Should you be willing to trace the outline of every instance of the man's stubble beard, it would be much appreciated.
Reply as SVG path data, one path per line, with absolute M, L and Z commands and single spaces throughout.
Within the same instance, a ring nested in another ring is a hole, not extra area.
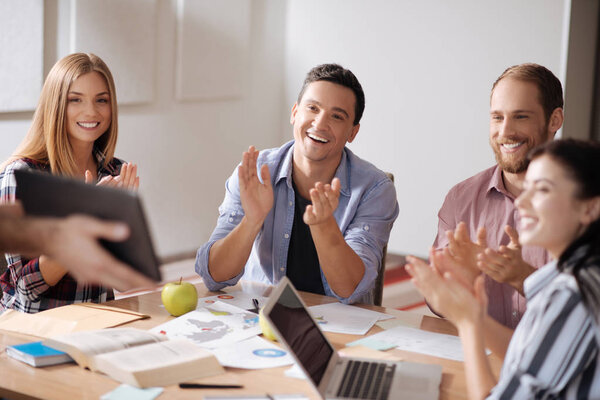
M 504 160 L 500 147 L 502 146 L 495 142 L 492 146 L 496 161 L 501 170 L 508 173 L 517 174 L 525 172 L 527 169 L 529 164 L 528 155 L 532 149 L 540 145 L 549 141 L 553 135 L 548 130 L 548 122 L 539 136 L 543 138 L 538 144 L 533 144 L 529 139 L 524 145 L 528 147 L 526 152 L 518 159 L 514 160 Z
M 519 159 L 515 160 L 506 160 L 502 159 L 502 155 L 498 149 L 494 148 L 494 150 L 496 161 L 502 171 L 515 174 L 521 173 L 526 171 L 529 163 L 528 159 L 526 155 L 530 149 L 528 149 L 527 153 Z

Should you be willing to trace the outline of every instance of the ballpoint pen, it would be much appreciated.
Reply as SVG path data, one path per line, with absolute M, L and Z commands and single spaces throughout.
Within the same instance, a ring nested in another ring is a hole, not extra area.
M 179 383 L 179 387 L 183 389 L 234 389 L 243 388 L 243 386 L 241 385 L 229 384 L 211 384 L 189 383 Z

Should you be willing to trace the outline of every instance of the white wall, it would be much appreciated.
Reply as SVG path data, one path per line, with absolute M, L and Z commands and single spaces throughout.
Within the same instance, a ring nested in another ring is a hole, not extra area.
M 43 56 L 42 46 L 43 42 L 43 4 L 36 0 L 25 0 L 20 2 L 0 1 L 0 61 L 0 98 L 0 112 L 6 112 L 28 110 L 35 106 L 37 98 L 42 82 Z M 14 70 L 21 70 L 25 72 L 15 77 Z M 21 62 L 24 58 L 28 62 Z
M 294 102 L 306 71 L 318 63 L 337 62 L 352 70 L 361 82 L 366 96 L 366 108 L 358 137 L 349 147 L 360 156 L 395 175 L 400 211 L 389 242 L 389 251 L 425 255 L 434 238 L 437 230 L 437 212 L 450 186 L 495 163 L 488 143 L 489 94 L 493 81 L 508 66 L 524 62 L 537 62 L 551 69 L 560 79 L 564 75 L 561 66 L 564 0 L 505 0 L 501 1 L 453 0 L 390 1 L 382 0 L 288 0 L 286 23 L 285 72 L 285 98 L 290 105 Z
M 143 186 L 141 190 L 151 219 L 160 255 L 166 255 L 193 250 L 207 240 L 216 223 L 217 209 L 223 198 L 225 181 L 240 160 L 242 151 L 252 144 L 260 148 L 273 147 L 280 141 L 279 117 L 281 113 L 283 46 L 281 35 L 285 4 L 275 0 L 253 0 L 252 5 L 247 90 L 239 100 L 229 100 L 177 103 L 174 99 L 175 92 L 174 71 L 175 20 L 169 2 L 160 2 L 157 36 L 158 46 L 156 100 L 152 105 L 120 108 L 120 136 L 117 154 L 140 163 Z

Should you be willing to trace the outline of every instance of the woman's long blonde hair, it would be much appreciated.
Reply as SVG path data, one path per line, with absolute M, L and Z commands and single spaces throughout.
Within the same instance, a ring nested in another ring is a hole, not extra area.
M 4 170 L 7 164 L 21 158 L 27 158 L 49 164 L 52 173 L 73 176 L 78 172 L 73 152 L 66 129 L 66 117 L 67 97 L 70 86 L 79 76 L 95 71 L 104 76 L 109 90 L 112 117 L 110 125 L 106 132 L 96 140 L 95 145 L 105 155 L 104 166 L 113 159 L 117 140 L 118 130 L 118 118 L 116 94 L 113 77 L 108 67 L 100 58 L 93 54 L 79 53 L 74 53 L 63 58 L 56 63 L 50 71 L 45 81 L 33 119 L 32 124 L 26 136 L 8 160 L 0 166 L 0 170 Z

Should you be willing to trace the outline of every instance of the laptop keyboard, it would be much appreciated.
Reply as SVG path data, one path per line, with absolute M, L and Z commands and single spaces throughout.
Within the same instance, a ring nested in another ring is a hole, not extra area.
M 341 383 L 337 393 L 337 398 L 366 399 L 387 399 L 389 392 L 395 368 L 395 364 L 391 364 L 351 360 L 347 363 Z

